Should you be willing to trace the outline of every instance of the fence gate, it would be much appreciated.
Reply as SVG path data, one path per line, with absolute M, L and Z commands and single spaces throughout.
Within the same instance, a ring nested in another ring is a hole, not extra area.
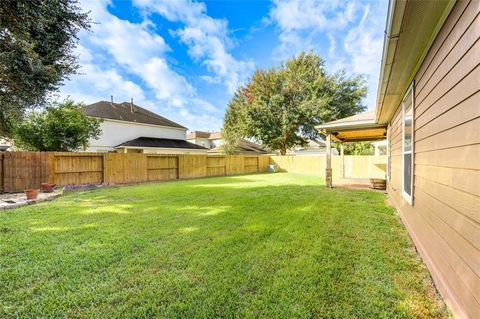
M 257 173 L 258 171 L 258 157 L 249 156 L 247 157 L 246 155 L 244 162 L 245 167 L 244 169 L 245 173 Z
M 179 178 L 178 165 L 179 161 L 178 156 L 163 156 L 153 155 L 151 156 L 147 156 L 147 175 L 148 181 L 156 181 L 177 179 Z
M 49 180 L 59 185 L 69 185 L 92 184 L 103 183 L 103 154 L 87 153 L 63 153 L 57 152 L 55 153 L 51 153 L 50 163 L 52 166 L 52 178 Z

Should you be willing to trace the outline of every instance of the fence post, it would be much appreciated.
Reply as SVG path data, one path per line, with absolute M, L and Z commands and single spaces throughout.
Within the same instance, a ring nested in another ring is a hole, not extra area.
M 0 153 L 0 193 L 3 193 L 4 191 L 4 152 Z
M 342 178 L 345 178 L 345 167 L 344 152 L 344 148 L 343 141 L 341 144 L 340 142 L 341 159 L 341 174 Z
M 107 183 L 106 172 L 107 172 L 106 168 L 107 158 L 107 153 L 103 153 L 102 160 L 102 183 Z
M 179 155 L 178 158 L 178 179 L 182 179 L 183 177 L 183 167 L 184 155 Z
M 326 141 L 326 176 L 325 174 L 326 185 L 328 188 L 332 188 L 332 177 L 331 158 L 331 134 L 327 132 Z

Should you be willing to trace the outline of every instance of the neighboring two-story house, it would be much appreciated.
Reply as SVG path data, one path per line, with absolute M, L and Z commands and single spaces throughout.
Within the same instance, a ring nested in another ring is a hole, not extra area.
M 189 133 L 188 132 L 186 139 L 190 142 L 204 147 L 210 149 L 215 148 L 215 147 L 220 145 L 221 144 L 220 139 L 221 141 L 221 133 L 219 132 L 213 132 L 197 131 L 193 131 Z
M 92 139 L 86 151 L 94 152 L 148 153 L 167 154 L 206 154 L 208 148 L 186 141 L 186 136 L 187 128 L 139 106 L 129 102 L 117 103 L 101 101 L 88 105 L 83 108 L 83 113 L 88 116 L 102 119 L 101 127 L 102 133 L 98 140 Z

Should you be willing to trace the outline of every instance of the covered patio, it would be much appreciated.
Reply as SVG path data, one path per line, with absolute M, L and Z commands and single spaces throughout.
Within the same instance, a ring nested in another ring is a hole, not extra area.
M 363 178 L 349 178 L 345 176 L 344 143 L 351 142 L 374 141 L 378 141 L 386 139 L 387 135 L 387 124 L 378 124 L 375 120 L 375 111 L 368 111 L 366 112 L 316 126 L 316 129 L 326 135 L 326 171 L 325 178 L 327 187 L 333 188 L 332 163 L 332 141 L 340 142 L 340 153 L 342 166 L 341 169 L 341 176 L 335 181 L 337 186 L 349 188 L 371 188 L 372 182 L 368 175 Z

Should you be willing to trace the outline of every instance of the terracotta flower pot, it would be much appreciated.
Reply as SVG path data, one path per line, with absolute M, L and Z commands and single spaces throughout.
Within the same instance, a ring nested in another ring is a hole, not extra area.
M 49 183 L 42 183 L 41 186 L 42 191 L 45 193 L 49 193 L 53 192 L 56 185 L 57 184 Z
M 25 193 L 27 200 L 33 200 L 37 198 L 38 197 L 39 189 L 27 189 L 26 188 Z

